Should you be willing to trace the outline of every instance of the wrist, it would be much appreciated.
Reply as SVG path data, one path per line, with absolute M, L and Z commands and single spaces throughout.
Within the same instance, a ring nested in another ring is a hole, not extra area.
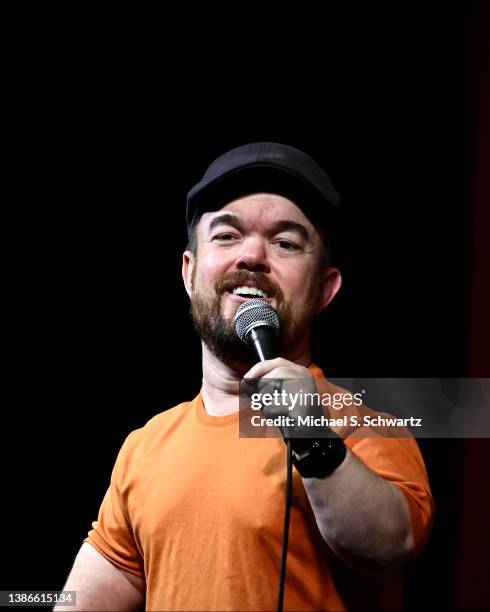
M 292 460 L 298 472 L 305 478 L 324 478 L 330 474 L 341 465 L 345 458 L 347 450 L 343 440 L 331 430 L 329 437 L 291 439 L 292 447 Z

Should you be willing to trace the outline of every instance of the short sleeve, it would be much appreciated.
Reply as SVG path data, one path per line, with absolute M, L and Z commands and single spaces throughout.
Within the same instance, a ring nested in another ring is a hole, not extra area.
M 125 492 L 128 488 L 128 479 L 130 478 L 131 464 L 128 454 L 128 441 L 132 434 L 130 434 L 119 453 L 111 476 L 110 485 L 104 497 L 100 507 L 97 520 L 92 523 L 92 528 L 84 542 L 88 542 L 111 562 L 122 569 L 140 577 L 144 579 L 144 568 L 143 559 L 136 543 L 132 526 L 127 512 Z
M 433 521 L 435 508 L 423 459 L 419 448 L 414 438 L 396 438 L 368 437 L 370 438 L 352 439 L 346 438 L 346 442 L 356 456 L 381 477 L 391 482 L 401 490 L 407 501 L 411 517 L 412 531 L 416 549 L 420 550 L 425 543 L 430 533 Z

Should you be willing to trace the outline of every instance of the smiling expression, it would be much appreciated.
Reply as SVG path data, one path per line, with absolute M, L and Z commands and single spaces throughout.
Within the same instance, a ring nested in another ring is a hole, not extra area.
M 300 208 L 287 198 L 274 194 L 259 193 L 237 199 L 215 212 L 203 214 L 199 222 L 197 240 L 197 257 L 187 251 L 184 255 L 183 274 L 187 292 L 191 298 L 191 310 L 198 331 L 208 345 L 213 342 L 202 334 L 230 335 L 229 342 L 239 350 L 235 358 L 244 359 L 245 353 L 232 328 L 232 319 L 239 305 L 248 299 L 264 298 L 277 310 L 281 321 L 282 355 L 293 350 L 295 344 L 309 340 L 309 327 L 313 318 L 332 298 L 341 282 L 338 274 L 338 286 L 332 286 L 332 271 L 330 275 L 330 291 L 325 291 L 325 270 L 320 267 L 323 250 L 321 237 Z M 218 355 L 228 361 L 233 357 L 233 349 L 230 356 Z

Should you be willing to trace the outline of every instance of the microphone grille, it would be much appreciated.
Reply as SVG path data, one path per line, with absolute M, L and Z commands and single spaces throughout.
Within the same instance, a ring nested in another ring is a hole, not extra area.
M 237 310 L 234 319 L 234 323 L 235 331 L 242 341 L 246 342 L 246 336 L 250 330 L 258 326 L 267 326 L 271 327 L 277 332 L 279 329 L 279 319 L 276 310 L 266 301 L 259 299 L 254 299 L 245 301 Z

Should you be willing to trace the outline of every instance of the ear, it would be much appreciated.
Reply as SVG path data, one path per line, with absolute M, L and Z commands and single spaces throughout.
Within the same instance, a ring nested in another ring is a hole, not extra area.
M 342 282 L 342 278 L 340 272 L 337 268 L 330 266 L 321 272 L 320 288 L 316 313 L 317 314 L 326 308 L 326 307 L 334 298 L 337 293 L 340 289 Z
M 192 289 L 191 282 L 192 274 L 195 263 L 195 259 L 194 254 L 190 251 L 186 251 L 183 253 L 182 272 L 182 276 L 186 291 L 189 297 L 193 296 L 192 295 Z

